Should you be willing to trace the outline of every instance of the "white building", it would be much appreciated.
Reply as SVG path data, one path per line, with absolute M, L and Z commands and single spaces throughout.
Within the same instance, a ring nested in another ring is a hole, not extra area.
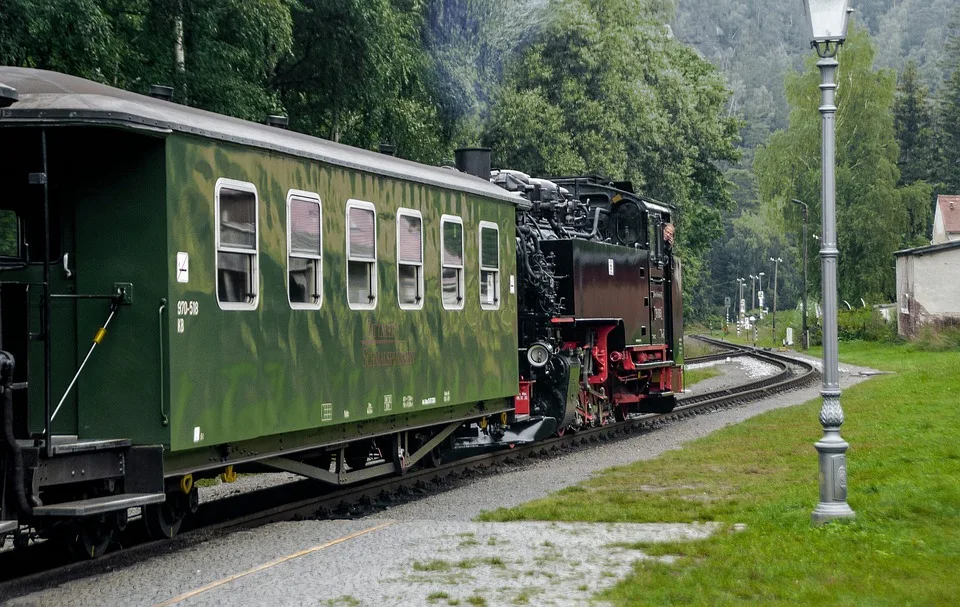
M 896 257 L 897 303 L 898 334 L 907 337 L 915 335 L 923 324 L 932 324 L 936 326 L 949 325 L 960 325 L 960 237 L 953 241 L 894 252 Z
M 936 206 L 931 244 L 938 244 L 960 240 L 960 196 L 953 196 L 939 195 Z

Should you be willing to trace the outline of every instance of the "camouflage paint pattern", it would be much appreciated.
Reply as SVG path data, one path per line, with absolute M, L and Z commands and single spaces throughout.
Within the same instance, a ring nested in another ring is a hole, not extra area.
M 328 436 L 367 435 L 373 427 L 388 428 L 370 421 L 386 419 L 439 423 L 476 409 L 477 403 L 495 401 L 501 409 L 517 391 L 517 302 L 508 285 L 515 272 L 515 211 L 511 204 L 300 159 L 187 136 L 172 135 L 167 138 L 167 269 L 170 293 L 165 335 L 169 343 L 165 372 L 169 374 L 170 450 L 181 451 L 278 435 L 348 424 Z M 254 184 L 258 197 L 259 261 L 259 303 L 255 310 L 220 310 L 216 297 L 215 184 L 220 177 Z M 322 307 L 318 310 L 292 310 L 287 299 L 286 197 L 290 188 L 319 194 L 322 205 Z M 352 198 L 376 205 L 378 302 L 374 310 L 351 310 L 346 303 L 345 203 Z M 401 310 L 398 305 L 396 259 L 396 211 L 400 207 L 421 211 L 423 218 L 424 262 L 424 304 L 422 310 Z M 440 218 L 443 213 L 463 218 L 465 253 L 465 303 L 463 311 L 443 310 L 440 295 Z M 479 302 L 479 221 L 492 221 L 500 226 L 500 309 L 481 310 Z M 176 282 L 176 253 L 189 255 L 189 283 Z M 437 416 L 420 414 L 435 408 Z

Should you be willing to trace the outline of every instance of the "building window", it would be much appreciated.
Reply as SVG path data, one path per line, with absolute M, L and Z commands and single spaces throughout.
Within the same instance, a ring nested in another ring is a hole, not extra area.
M 441 272 L 442 301 L 444 309 L 463 309 L 464 303 L 464 252 L 463 223 L 461 217 L 443 215 L 441 219 L 441 239 L 442 263 Z
M 479 241 L 480 251 L 480 304 L 482 309 L 498 309 L 500 305 L 500 278 L 499 255 L 499 230 L 497 224 L 484 221 L 480 221 L 480 237 Z
M 399 306 L 403 309 L 421 309 L 423 305 L 423 256 L 422 217 L 419 211 L 400 208 L 397 213 L 397 262 L 398 296 Z
M 314 193 L 292 190 L 288 193 L 287 204 L 288 270 L 288 297 L 291 307 L 297 309 L 319 309 L 322 301 L 322 211 L 320 198 Z
M 221 179 L 216 184 L 215 195 L 218 224 L 216 243 L 217 298 L 221 309 L 255 309 L 258 303 L 259 287 L 258 258 L 258 201 L 256 188 L 250 183 Z
M 351 309 L 372 309 L 376 307 L 377 299 L 376 240 L 376 218 L 374 204 L 367 202 L 352 200 L 347 202 L 346 213 L 348 230 L 347 237 L 347 286 L 348 304 Z

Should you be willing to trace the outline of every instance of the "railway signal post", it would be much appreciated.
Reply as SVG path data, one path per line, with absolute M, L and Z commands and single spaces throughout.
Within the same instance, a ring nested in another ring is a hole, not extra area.
M 835 135 L 837 50 L 844 41 L 848 23 L 849 0 L 804 0 L 803 5 L 810 24 L 811 45 L 817 52 L 820 59 L 817 64 L 821 74 L 822 156 L 822 235 L 820 252 L 822 272 L 823 328 L 823 363 L 822 406 L 819 417 L 824 436 L 815 445 L 818 452 L 820 501 L 811 516 L 814 524 L 822 524 L 835 519 L 856 517 L 847 502 L 847 470 L 845 453 L 849 445 L 840 436 L 840 427 L 844 420 L 840 399 L 837 322 L 837 265 L 839 253 L 837 249 L 835 187 Z

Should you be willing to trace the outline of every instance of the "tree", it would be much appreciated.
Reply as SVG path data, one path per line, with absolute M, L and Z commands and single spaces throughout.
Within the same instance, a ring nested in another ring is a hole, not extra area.
M 665 25 L 669 17 L 660 3 L 631 0 L 551 0 L 543 12 L 548 18 L 514 62 L 507 66 L 506 78 L 493 106 L 484 141 L 493 148 L 495 164 L 542 176 L 586 173 L 631 180 L 637 190 L 679 207 L 678 249 L 686 267 L 684 284 L 688 310 L 707 248 L 722 234 L 720 211 L 734 207 L 727 182 L 716 162 L 737 159 L 735 147 L 740 122 L 724 110 L 730 93 L 717 69 L 670 35 Z
M 940 176 L 948 193 L 960 193 L 960 6 L 954 12 L 950 25 L 950 32 L 945 52 L 946 62 L 950 67 L 940 92 L 938 113 L 940 170 Z
M 897 167 L 899 154 L 891 111 L 895 87 L 894 73 L 888 69 L 873 70 L 874 47 L 865 29 L 854 22 L 839 57 L 837 104 L 836 166 L 837 225 L 840 254 L 838 288 L 841 298 L 853 301 L 863 298 L 874 301 L 892 298 L 895 290 L 892 252 L 914 241 L 918 222 L 911 221 L 911 212 L 921 215 L 927 204 L 916 188 L 897 188 L 901 173 Z M 811 223 L 814 227 L 820 223 L 820 154 L 819 73 L 815 65 L 815 56 L 810 55 L 803 72 L 787 75 L 786 91 L 791 110 L 788 129 L 774 134 L 766 147 L 758 149 L 755 164 L 763 202 L 779 208 L 785 224 L 798 231 L 801 224 L 799 212 L 789 201 L 795 197 L 811 204 Z M 819 278 L 819 270 L 814 263 L 810 270 L 816 284 Z
M 272 81 L 290 112 L 292 128 L 340 142 L 370 149 L 382 142 L 392 143 L 400 156 L 436 164 L 447 156 L 448 146 L 441 129 L 437 102 L 432 87 L 432 63 L 422 44 L 424 4 L 418 0 L 302 0 L 293 10 L 294 36 L 293 54 L 278 69 Z
M 900 184 L 908 184 L 923 180 L 931 183 L 935 175 L 934 120 L 926 89 L 919 80 L 916 64 L 911 61 L 902 73 L 893 106 L 894 126 L 900 153 L 898 163 L 901 173 Z

